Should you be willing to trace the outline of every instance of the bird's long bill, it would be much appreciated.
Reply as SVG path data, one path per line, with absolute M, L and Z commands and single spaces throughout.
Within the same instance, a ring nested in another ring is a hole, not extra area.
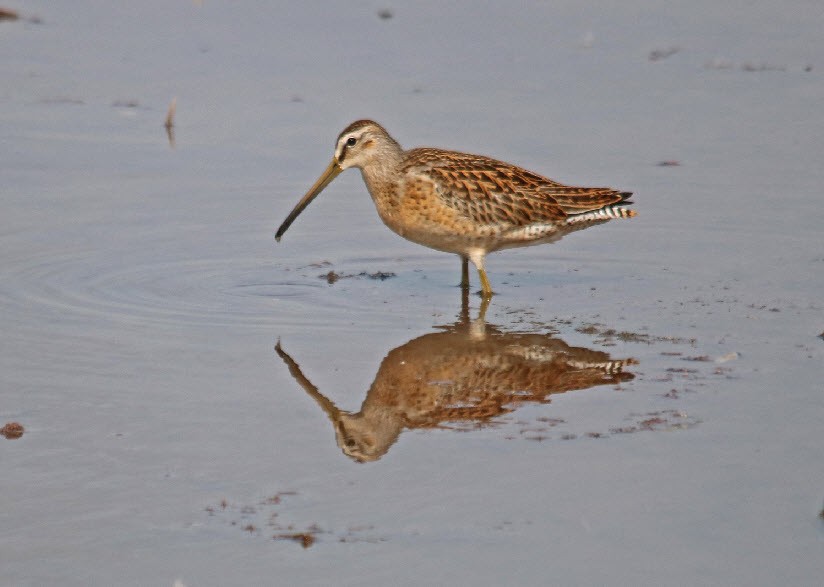
M 277 230 L 275 237 L 278 241 L 297 217 L 325 187 L 341 173 L 342 169 L 337 161 L 333 160 L 314 184 L 293 209 Z

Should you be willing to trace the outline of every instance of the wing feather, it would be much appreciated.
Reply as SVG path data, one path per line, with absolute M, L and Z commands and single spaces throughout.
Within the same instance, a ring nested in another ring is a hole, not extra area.
M 470 218 L 475 223 L 484 225 L 523 226 L 538 223 L 563 222 L 568 216 L 596 210 L 620 202 L 627 202 L 630 193 L 606 188 L 590 188 L 565 185 L 522 168 L 483 156 L 424 148 L 409 151 L 405 171 L 412 171 L 432 181 L 443 204 Z

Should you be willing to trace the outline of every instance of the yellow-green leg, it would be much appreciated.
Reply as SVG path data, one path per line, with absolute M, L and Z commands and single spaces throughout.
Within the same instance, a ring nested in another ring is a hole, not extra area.
M 491 297 L 493 294 L 490 283 L 487 277 L 484 266 L 484 262 L 485 251 L 480 250 L 470 251 L 469 257 L 470 259 L 476 267 L 478 272 L 481 284 L 481 293 L 482 297 L 487 298 Z
M 492 296 L 493 292 L 485 271 L 485 269 L 481 266 L 478 267 L 478 272 L 481 283 L 481 294 L 484 298 L 488 298 Z

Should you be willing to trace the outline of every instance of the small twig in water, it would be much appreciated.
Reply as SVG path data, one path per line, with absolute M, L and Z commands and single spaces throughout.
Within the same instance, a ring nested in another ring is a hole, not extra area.
M 174 119 L 176 112 L 176 104 L 177 98 L 173 97 L 168 109 L 167 115 L 165 121 L 164 126 L 166 130 L 168 139 L 171 147 L 174 148 L 175 144 L 174 131 Z

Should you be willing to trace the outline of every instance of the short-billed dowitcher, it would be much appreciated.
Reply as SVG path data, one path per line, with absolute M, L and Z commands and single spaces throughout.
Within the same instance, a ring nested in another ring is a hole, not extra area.
M 284 351 L 279 340 L 275 349 L 297 382 L 321 407 L 333 424 L 338 445 L 346 455 L 359 462 L 374 461 L 382 457 L 405 429 L 449 428 L 467 430 L 500 423 L 500 417 L 529 402 L 548 404 L 552 395 L 631 380 L 635 376 L 624 369 L 638 362 L 634 359 L 611 359 L 607 353 L 586 348 L 569 346 L 562 340 L 553 336 L 528 332 L 508 332 L 485 322 L 483 301 L 478 318 L 470 321 L 467 310 L 462 310 L 459 322 L 441 326 L 390 351 L 383 360 L 358 413 L 341 410 L 306 377 L 297 362 Z
M 462 288 L 469 285 L 467 260 L 471 260 L 478 270 L 483 296 L 488 298 L 493 293 L 484 268 L 484 258 L 488 253 L 503 249 L 552 242 L 571 232 L 612 219 L 635 216 L 635 212 L 627 207 L 631 193 L 607 188 L 590 188 L 565 185 L 519 167 L 483 156 L 431 148 L 404 149 L 378 124 L 370 120 L 358 120 L 339 133 L 332 162 L 278 228 L 276 235 L 278 241 L 296 218 L 321 191 L 342 171 L 351 167 L 359 168 L 381 218 L 388 227 L 404 238 L 434 249 L 458 254 L 462 261 Z

